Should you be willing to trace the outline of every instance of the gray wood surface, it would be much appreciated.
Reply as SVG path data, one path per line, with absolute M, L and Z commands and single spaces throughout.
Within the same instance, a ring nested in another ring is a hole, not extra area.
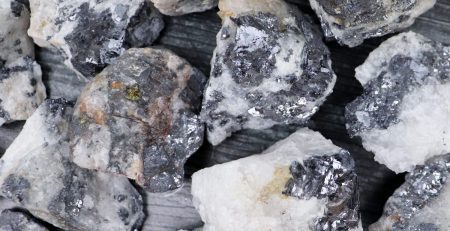
M 396 175 L 384 166 L 374 162 L 372 154 L 363 149 L 359 140 L 349 138 L 345 129 L 345 120 L 343 114 L 345 105 L 357 97 L 363 91 L 360 85 L 354 78 L 354 68 L 363 63 L 368 54 L 385 39 L 392 35 L 368 40 L 362 45 L 354 48 L 341 47 L 335 42 L 326 42 L 332 53 L 333 67 L 338 77 L 336 85 L 333 93 L 308 125 L 312 129 L 319 131 L 337 145 L 349 150 L 355 159 L 359 178 L 361 209 L 363 226 L 366 227 L 373 222 L 381 215 L 382 209 L 386 200 L 396 187 L 402 183 L 404 175 Z M 215 36 L 220 28 L 220 20 L 214 10 L 206 12 L 193 14 L 177 17 L 165 17 L 167 27 L 155 45 L 168 47 L 186 59 L 205 73 L 209 75 L 210 61 L 215 44 Z M 186 166 L 186 177 L 189 178 L 192 173 L 202 168 L 259 153 L 275 142 L 287 136 L 296 130 L 297 126 L 279 126 L 262 131 L 255 131 L 249 130 L 238 132 L 218 146 L 214 147 L 206 143 L 188 162 Z M 149 217 L 145 222 L 143 230 L 167 230 L 190 229 L 201 225 L 201 220 L 192 205 L 189 190 L 189 183 L 184 189 L 170 195 L 145 194 L 146 207 Z M 65 97 L 73 101 L 85 82 L 78 79 L 63 65 L 60 56 L 49 50 L 38 49 L 37 58 L 42 66 L 44 74 L 44 79 L 51 97 Z M 435 40 L 450 44 L 450 0 L 439 0 L 434 8 L 419 18 L 410 29 L 421 33 Z M 0 128 L 0 153 L 1 155 L 19 132 L 23 122 L 17 122 Z M 290 0 L 311 17 L 318 22 L 306 0 Z

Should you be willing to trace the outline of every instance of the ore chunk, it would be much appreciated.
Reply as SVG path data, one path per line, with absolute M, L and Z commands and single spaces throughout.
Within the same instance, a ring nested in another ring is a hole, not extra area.
M 206 82 L 206 78 L 201 72 L 173 53 L 164 49 L 141 48 L 131 49 L 126 52 L 89 83 L 83 91 L 77 103 L 72 123 L 73 131 L 71 137 L 71 142 L 74 162 L 83 168 L 94 169 L 106 172 L 125 175 L 152 192 L 161 192 L 176 189 L 182 185 L 184 173 L 183 167 L 186 159 L 198 149 L 203 140 L 204 127 L 197 114 L 200 107 L 203 88 Z
M 417 17 L 424 13 L 433 7 L 437 0 L 392 0 L 382 1 L 336 0 L 332 1 L 328 0 L 310 0 L 311 6 L 320 18 L 322 27 L 327 38 L 334 38 L 340 43 L 352 47 L 359 45 L 367 38 L 376 37 L 399 31 L 412 25 Z
M 217 6 L 219 0 L 149 0 L 154 3 L 155 7 L 163 14 L 173 16 L 177 16 L 195 12 L 200 12 L 208 10 Z
M 245 1 L 222 0 L 219 4 L 223 20 L 222 28 L 217 36 L 217 47 L 213 55 L 211 77 L 207 86 L 202 111 L 202 118 L 207 122 L 208 139 L 213 145 L 217 145 L 233 132 L 243 129 L 264 129 L 277 124 L 302 123 L 308 120 L 317 110 L 331 92 L 336 78 L 332 69 L 328 50 L 310 23 L 296 8 L 278 0 L 256 1 Z
M 18 211 L 9 210 L 5 210 L 1 212 L 0 217 L 0 230 L 5 231 L 47 231 L 48 229 L 38 223 L 31 218 L 27 215 L 23 213 Z
M 69 157 L 70 153 L 68 138 L 69 119 L 72 113 L 72 104 L 62 99 L 46 100 L 26 122 L 22 131 L 8 149 L 0 161 L 0 193 L 31 212 L 35 216 L 40 218 L 58 227 L 69 230 L 130 230 L 140 225 L 144 217 L 141 197 L 130 183 L 127 178 L 119 176 L 112 176 L 81 168 L 71 162 Z M 123 195 L 124 199 L 119 201 L 115 198 L 119 195 Z M 128 214 L 126 218 L 122 217 L 125 212 Z
M 450 184 L 447 179 L 450 175 L 450 154 L 434 157 L 426 161 L 424 165 L 417 166 L 412 172 L 407 174 L 405 183 L 396 190 L 386 203 L 383 214 L 379 221 L 370 226 L 369 230 L 376 231 L 390 230 L 407 231 L 430 231 L 447 230 L 450 225 L 450 214 L 448 213 L 450 206 Z
M 352 158 L 348 152 L 336 146 L 316 132 L 306 129 L 301 129 L 289 137 L 277 143 L 261 154 L 229 162 L 198 171 L 193 175 L 192 182 L 193 202 L 205 223 L 204 230 L 332 230 L 361 230 L 359 214 L 359 205 L 356 175 Z
M 158 36 L 164 25 L 161 15 L 148 0 L 132 0 L 128 1 L 114 0 L 93 1 L 85 0 L 70 1 L 66 0 L 60 1 L 30 0 L 32 15 L 30 28 L 28 32 L 37 44 L 42 47 L 58 49 L 65 57 L 65 63 L 82 77 L 91 78 L 112 62 L 128 48 L 146 46 L 150 45 Z
M 16 120 L 26 120 L 46 97 L 45 87 L 42 82 L 40 66 L 34 60 L 34 48 L 32 40 L 27 36 L 27 31 L 30 21 L 30 14 L 26 6 L 16 0 L 2 0 L 0 3 L 0 126 L 6 122 L 10 122 Z
M 389 39 L 383 43 L 369 55 L 365 63 L 356 69 L 356 77 L 364 87 L 364 93 L 346 107 L 347 130 L 351 136 L 357 136 L 361 137 L 363 145 L 366 149 L 375 153 L 375 160 L 397 172 L 410 171 L 415 165 L 423 164 L 425 160 L 434 155 L 450 153 L 450 123 L 448 119 L 450 115 L 450 77 L 450 48 L 412 32 L 400 34 Z

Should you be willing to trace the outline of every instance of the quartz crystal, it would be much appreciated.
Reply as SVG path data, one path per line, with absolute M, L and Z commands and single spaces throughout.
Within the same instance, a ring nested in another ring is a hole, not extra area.
M 38 223 L 27 215 L 19 211 L 7 210 L 5 210 L 0 213 L 0 230 L 5 231 L 48 231 L 48 229 Z
M 66 64 L 80 75 L 89 78 L 93 77 L 107 65 L 114 61 L 126 48 L 146 46 L 151 44 L 158 36 L 164 25 L 161 14 L 155 9 L 149 0 L 104 0 L 100 1 L 80 0 L 30 0 L 30 6 L 32 14 L 30 28 L 28 32 L 36 44 L 42 47 L 55 48 L 64 54 Z
M 222 27 L 217 36 L 217 45 L 212 60 L 212 69 L 203 104 L 202 117 L 207 124 L 208 139 L 213 145 L 217 145 L 233 132 L 243 129 L 265 129 L 277 124 L 302 123 L 309 119 L 332 91 L 336 78 L 332 69 L 328 48 L 321 42 L 321 37 L 306 18 L 293 6 L 287 4 L 280 0 L 247 0 L 243 1 L 231 0 L 221 0 L 219 4 L 220 14 L 223 20 Z
M 310 4 L 320 18 L 322 27 L 327 38 L 334 38 L 340 43 L 352 47 L 359 45 L 367 38 L 376 37 L 401 30 L 412 25 L 416 18 L 434 6 L 437 0 L 407 0 L 403 1 L 397 0 L 371 1 L 351 0 L 310 0 Z
M 449 212 L 450 206 L 450 184 L 448 181 L 450 174 L 450 154 L 434 157 L 426 161 L 425 165 L 417 166 L 412 172 L 407 174 L 405 183 L 396 190 L 386 203 L 383 214 L 378 222 L 370 226 L 370 231 L 385 231 L 389 230 L 404 231 L 430 231 L 447 230 L 450 226 L 450 216 Z
M 25 4 L 18 0 L 1 0 L 0 3 L 0 126 L 6 122 L 10 122 L 16 120 L 26 120 L 46 97 L 45 88 L 42 82 L 40 66 L 34 60 L 34 46 L 31 39 L 28 37 L 26 32 L 30 21 L 30 14 Z
M 217 231 L 228 230 L 313 230 L 317 231 L 326 230 L 362 230 L 359 218 L 359 198 L 357 188 L 357 182 L 353 159 L 348 152 L 334 145 L 318 133 L 305 128 L 298 131 L 287 138 L 275 144 L 262 154 L 252 156 L 207 168 L 196 172 L 192 178 L 192 186 L 193 202 L 205 223 L 204 231 L 213 230 Z
M 130 230 L 139 226 L 144 218 L 142 199 L 126 177 L 109 175 L 81 168 L 71 162 L 69 158 L 70 154 L 68 138 L 69 119 L 72 113 L 72 106 L 62 98 L 54 100 L 46 100 L 26 122 L 22 131 L 8 149 L 0 161 L 0 193 L 31 212 L 35 216 L 63 229 L 70 230 L 96 231 L 105 230 Z
M 95 169 L 106 172 L 125 175 L 152 192 L 162 192 L 178 188 L 183 184 L 184 170 L 184 164 L 188 157 L 196 151 L 203 142 L 204 126 L 197 114 L 200 108 L 203 89 L 207 78 L 198 70 L 170 51 L 165 49 L 141 48 L 128 50 L 111 65 L 98 75 L 86 86 L 77 102 L 72 123 L 72 130 L 71 142 L 74 162 L 84 168 Z
M 375 154 L 375 160 L 385 165 L 395 172 L 409 171 L 416 165 L 423 164 L 425 160 L 434 155 L 447 154 L 450 150 L 450 79 L 450 48 L 412 32 L 397 35 L 384 42 L 368 56 L 364 64 L 356 68 L 356 77 L 364 87 L 364 93 L 346 107 L 347 130 L 351 136 L 360 136 L 364 147 Z
M 213 8 L 217 6 L 219 0 L 151 0 L 161 13 L 172 16 L 177 16 L 195 12 L 201 12 Z

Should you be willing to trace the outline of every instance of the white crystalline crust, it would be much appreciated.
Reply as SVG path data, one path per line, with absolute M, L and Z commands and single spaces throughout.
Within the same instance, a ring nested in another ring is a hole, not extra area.
M 294 161 L 301 163 L 310 156 L 333 154 L 342 150 L 330 141 L 321 136 L 318 132 L 314 132 L 308 129 L 301 129 L 284 140 L 277 143 L 261 154 L 222 164 L 198 171 L 193 176 L 192 187 L 193 201 L 205 224 L 203 231 L 213 230 L 217 231 L 236 230 L 309 230 L 309 226 L 315 218 L 322 216 L 326 208 L 326 199 L 311 198 L 310 200 L 301 200 L 293 197 L 289 197 L 282 194 L 287 181 L 290 177 L 289 166 Z
M 154 3 L 155 7 L 162 13 L 166 15 L 173 16 L 177 16 L 195 12 L 200 12 L 208 10 L 217 6 L 219 0 L 149 0 Z
M 373 129 L 360 135 L 363 141 L 363 145 L 366 149 L 375 153 L 375 160 L 385 165 L 397 173 L 411 170 L 415 165 L 424 164 L 425 160 L 433 156 L 444 154 L 450 152 L 450 83 L 442 84 L 432 84 L 424 85 L 410 92 L 402 101 L 400 106 L 398 118 L 399 122 L 385 129 Z M 425 43 L 429 40 L 418 34 L 412 32 L 408 32 L 393 37 L 384 42 L 375 50 L 371 53 L 365 63 L 356 69 L 356 78 L 360 81 L 363 86 L 371 80 L 379 75 L 382 70 L 383 63 L 390 59 L 394 56 L 400 54 L 410 57 L 415 57 L 427 51 L 432 51 L 432 47 L 430 43 Z M 421 71 L 420 65 L 412 68 L 417 74 Z M 364 121 L 364 116 L 361 114 L 359 121 Z
M 134 16 L 139 7 L 145 0 L 129 0 L 125 2 L 121 0 L 93 1 L 81 0 L 60 1 L 59 0 L 30 0 L 31 18 L 30 28 L 28 29 L 28 33 L 33 39 L 38 46 L 48 48 L 55 48 L 63 51 L 65 58 L 65 64 L 77 73 L 83 79 L 83 75 L 75 69 L 70 61 L 73 55 L 69 45 L 65 39 L 65 37 L 72 33 L 78 24 L 79 23 L 76 19 L 76 14 L 82 4 L 88 3 L 90 8 L 99 13 L 108 9 L 112 12 L 112 18 L 118 22 L 125 18 L 128 20 L 122 23 L 127 24 L 130 18 Z M 69 20 L 62 22 L 57 22 L 60 11 L 73 15 Z M 128 8 L 124 16 L 114 10 L 116 6 L 124 3 Z M 114 46 L 116 41 L 111 40 L 109 45 Z M 92 62 L 92 60 L 87 59 L 86 62 Z M 125 32 L 123 32 L 123 36 L 125 36 Z
M 11 6 L 13 1 L 9 0 L 2 0 L 0 3 L 0 37 L 2 40 L 0 43 L 0 60 L 5 61 L 4 66 L 5 69 L 13 69 L 17 67 L 28 67 L 24 71 L 12 71 L 3 79 L 0 78 L 0 108 L 9 114 L 9 119 L 0 117 L 0 127 L 3 123 L 15 120 L 26 120 L 46 97 L 45 88 L 42 82 L 42 75 L 40 66 L 31 60 L 34 59 L 34 45 L 31 39 L 27 36 L 26 31 L 29 25 L 29 13 L 24 6 L 17 18 L 12 11 Z M 33 78 L 35 82 L 35 85 L 30 84 Z M 36 94 L 30 96 L 33 92 Z
M 343 22 L 341 18 L 335 17 L 327 13 L 319 3 L 315 0 L 309 0 L 311 6 L 324 24 L 332 25 L 327 28 L 330 29 L 333 36 L 342 43 L 352 47 L 356 46 L 362 43 L 365 38 L 364 38 L 363 34 L 372 31 L 380 31 L 371 37 L 381 36 L 385 34 L 401 30 L 410 26 L 414 23 L 415 19 L 433 7 L 437 0 L 420 0 L 414 1 L 418 4 L 411 10 L 405 11 L 408 13 L 398 13 L 393 5 L 398 1 L 390 0 L 383 0 L 383 8 L 389 9 L 381 21 L 377 20 L 355 26 L 346 26 L 347 22 Z M 356 41 L 348 41 L 344 38 L 349 35 L 347 30 L 363 31 L 359 35 L 355 35 L 355 39 L 357 37 L 363 36 Z M 397 21 L 400 15 L 408 15 L 408 19 L 400 23 Z M 344 25 L 339 27 L 333 25 Z

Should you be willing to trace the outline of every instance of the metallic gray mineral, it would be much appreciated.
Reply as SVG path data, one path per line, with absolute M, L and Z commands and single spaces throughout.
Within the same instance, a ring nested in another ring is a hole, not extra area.
M 0 230 L 5 231 L 46 231 L 49 230 L 40 224 L 38 222 L 28 215 L 20 211 L 8 210 L 3 210 L 0 214 Z
M 36 0 L 30 0 L 30 6 L 32 14 L 30 28 L 28 32 L 36 44 L 42 47 L 58 49 L 64 55 L 65 63 L 82 77 L 91 78 L 112 62 L 129 47 L 140 47 L 150 45 L 158 36 L 164 25 L 162 16 L 149 0 L 130 0 L 126 1 L 114 0 L 91 1 L 87 0 L 64 0 L 58 1 Z
M 4 154 L 0 161 L 0 191 L 1 195 L 13 201 L 20 206 L 25 208 L 35 216 L 60 228 L 70 230 L 118 230 L 131 230 L 138 227 L 142 222 L 144 218 L 142 198 L 130 183 L 126 177 L 109 175 L 81 168 L 71 162 L 68 138 L 69 119 L 72 113 L 72 105 L 63 99 L 46 100 L 26 122 L 22 131 Z
M 191 13 L 196 12 L 201 12 L 216 7 L 219 1 L 220 0 L 149 0 L 154 3 L 155 7 L 163 14 L 173 16 L 177 16 Z
M 234 132 L 243 129 L 265 129 L 277 124 L 303 123 L 309 119 L 332 91 L 336 77 L 331 67 L 330 54 L 320 35 L 311 24 L 295 7 L 278 0 L 253 1 L 221 0 L 219 6 L 223 22 L 222 28 L 217 35 L 217 46 L 213 54 L 211 75 L 206 91 L 202 111 L 202 118 L 207 124 L 208 139 L 213 145 L 217 145 Z
M 134 49 L 128 50 L 111 65 L 98 75 L 86 86 L 76 104 L 72 125 L 71 146 L 73 153 L 73 161 L 83 168 L 94 169 L 109 173 L 125 175 L 152 192 L 162 192 L 178 188 L 183 184 L 184 171 L 183 166 L 188 157 L 196 151 L 203 142 L 204 126 L 198 115 L 201 104 L 201 99 L 206 77 L 198 70 L 170 51 L 165 49 L 142 48 Z
M 450 184 L 448 181 L 450 174 L 450 154 L 438 156 L 426 161 L 425 165 L 418 166 L 410 173 L 406 174 L 406 182 L 396 190 L 392 196 L 388 200 L 385 205 L 383 214 L 379 221 L 370 226 L 369 230 L 374 231 L 394 230 L 397 231 L 442 231 L 447 230 L 450 226 L 450 216 L 449 212 L 450 206 Z
M 380 1 L 340 0 L 310 0 L 310 4 L 320 18 L 322 27 L 327 38 L 335 38 L 339 43 L 352 47 L 359 45 L 367 38 L 376 37 L 399 31 L 412 25 L 417 17 L 424 13 L 434 6 L 437 0 L 390 0 Z
M 34 60 L 34 44 L 27 34 L 27 30 L 30 23 L 30 15 L 29 10 L 25 4 L 18 0 L 2 0 L 0 3 L 0 126 L 5 123 L 17 120 L 26 120 L 46 97 L 45 87 L 42 82 L 42 75 L 40 66 Z
M 416 165 L 423 164 L 425 160 L 435 155 L 450 153 L 450 123 L 448 119 L 450 114 L 450 48 L 412 32 L 397 35 L 383 42 L 378 48 L 373 51 L 362 65 L 356 68 L 356 77 L 364 87 L 364 93 L 354 101 L 346 106 L 346 113 L 347 129 L 350 135 L 361 137 L 363 145 L 367 150 L 374 152 L 376 161 L 384 164 L 391 169 L 397 172 L 409 171 Z

